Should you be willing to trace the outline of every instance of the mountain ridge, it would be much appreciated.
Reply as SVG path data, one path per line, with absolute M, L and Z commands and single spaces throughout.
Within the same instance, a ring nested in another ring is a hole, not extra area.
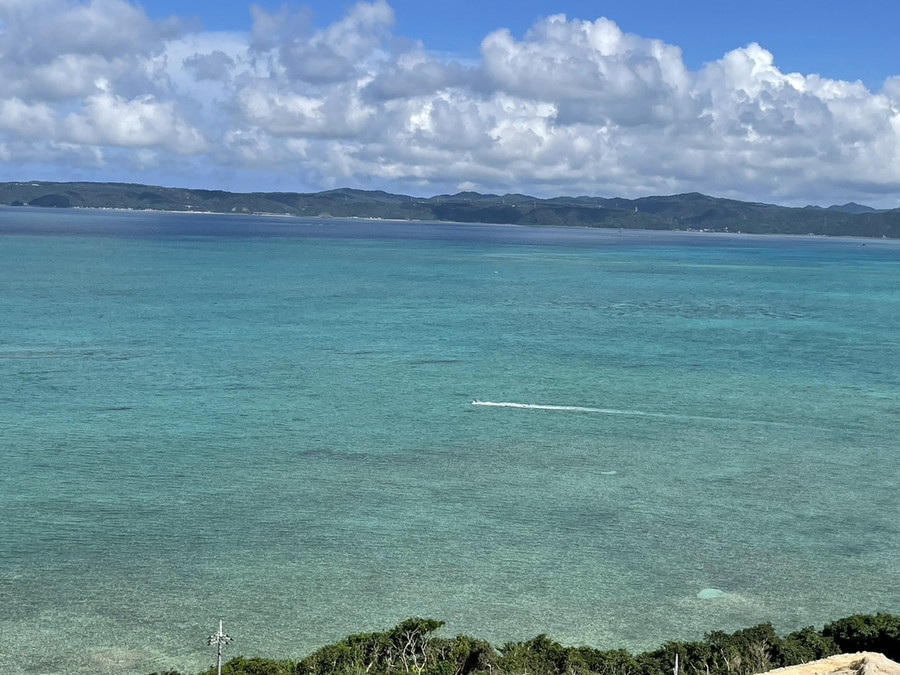
M 314 193 L 284 192 L 259 192 L 237 193 L 221 190 L 168 187 L 127 183 L 20 181 L 0 183 L 0 204 L 15 206 L 102 208 L 284 215 L 312 217 L 355 217 L 385 219 L 427 220 L 507 224 L 663 230 L 692 230 L 770 234 L 797 234 L 900 238 L 900 209 L 879 210 L 852 202 L 843 205 L 792 207 L 715 197 L 696 192 L 635 198 L 580 196 L 535 197 L 512 193 L 497 195 L 468 191 L 424 197 L 345 187 Z

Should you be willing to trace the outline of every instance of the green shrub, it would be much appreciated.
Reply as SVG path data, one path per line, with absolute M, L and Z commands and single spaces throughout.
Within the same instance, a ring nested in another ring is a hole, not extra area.
M 874 651 L 882 653 L 887 657 L 895 660 L 900 658 L 900 616 L 882 613 L 874 615 L 855 615 L 827 624 L 822 631 L 823 636 L 830 638 L 836 643 L 842 652 Z

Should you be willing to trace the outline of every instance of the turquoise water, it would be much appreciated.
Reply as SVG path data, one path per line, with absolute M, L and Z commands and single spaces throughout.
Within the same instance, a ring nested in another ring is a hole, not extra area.
M 214 661 L 205 641 L 221 617 L 235 641 L 226 654 L 298 656 L 349 633 L 384 629 L 413 614 L 447 620 L 447 629 L 503 643 L 545 632 L 564 643 L 640 649 L 769 620 L 782 632 L 859 612 L 900 611 L 900 469 L 896 454 L 900 391 L 900 242 L 605 231 L 6 208 L 0 216 L 0 673 L 144 673 L 163 668 L 201 669 Z M 473 399 L 538 407 L 472 406 Z

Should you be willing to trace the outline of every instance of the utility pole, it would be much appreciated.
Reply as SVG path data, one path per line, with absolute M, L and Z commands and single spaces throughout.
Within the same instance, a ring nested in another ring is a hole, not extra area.
M 223 630 L 223 621 L 220 620 L 218 632 L 214 635 L 208 637 L 208 646 L 217 645 L 217 674 L 221 675 L 222 669 L 222 650 L 224 646 L 232 642 L 233 640 L 230 636 L 226 635 Z

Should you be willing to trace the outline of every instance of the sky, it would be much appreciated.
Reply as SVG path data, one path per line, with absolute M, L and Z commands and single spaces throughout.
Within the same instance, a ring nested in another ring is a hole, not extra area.
M 803 0 L 737 2 L 697 0 L 385 0 L 244 3 L 231 0 L 0 0 L 0 180 L 118 181 L 241 191 L 314 191 L 346 186 L 426 196 L 468 190 L 541 196 L 586 195 L 627 198 L 697 191 L 716 196 L 797 206 L 857 202 L 883 208 L 900 208 L 900 3 L 871 0 L 843 3 Z

